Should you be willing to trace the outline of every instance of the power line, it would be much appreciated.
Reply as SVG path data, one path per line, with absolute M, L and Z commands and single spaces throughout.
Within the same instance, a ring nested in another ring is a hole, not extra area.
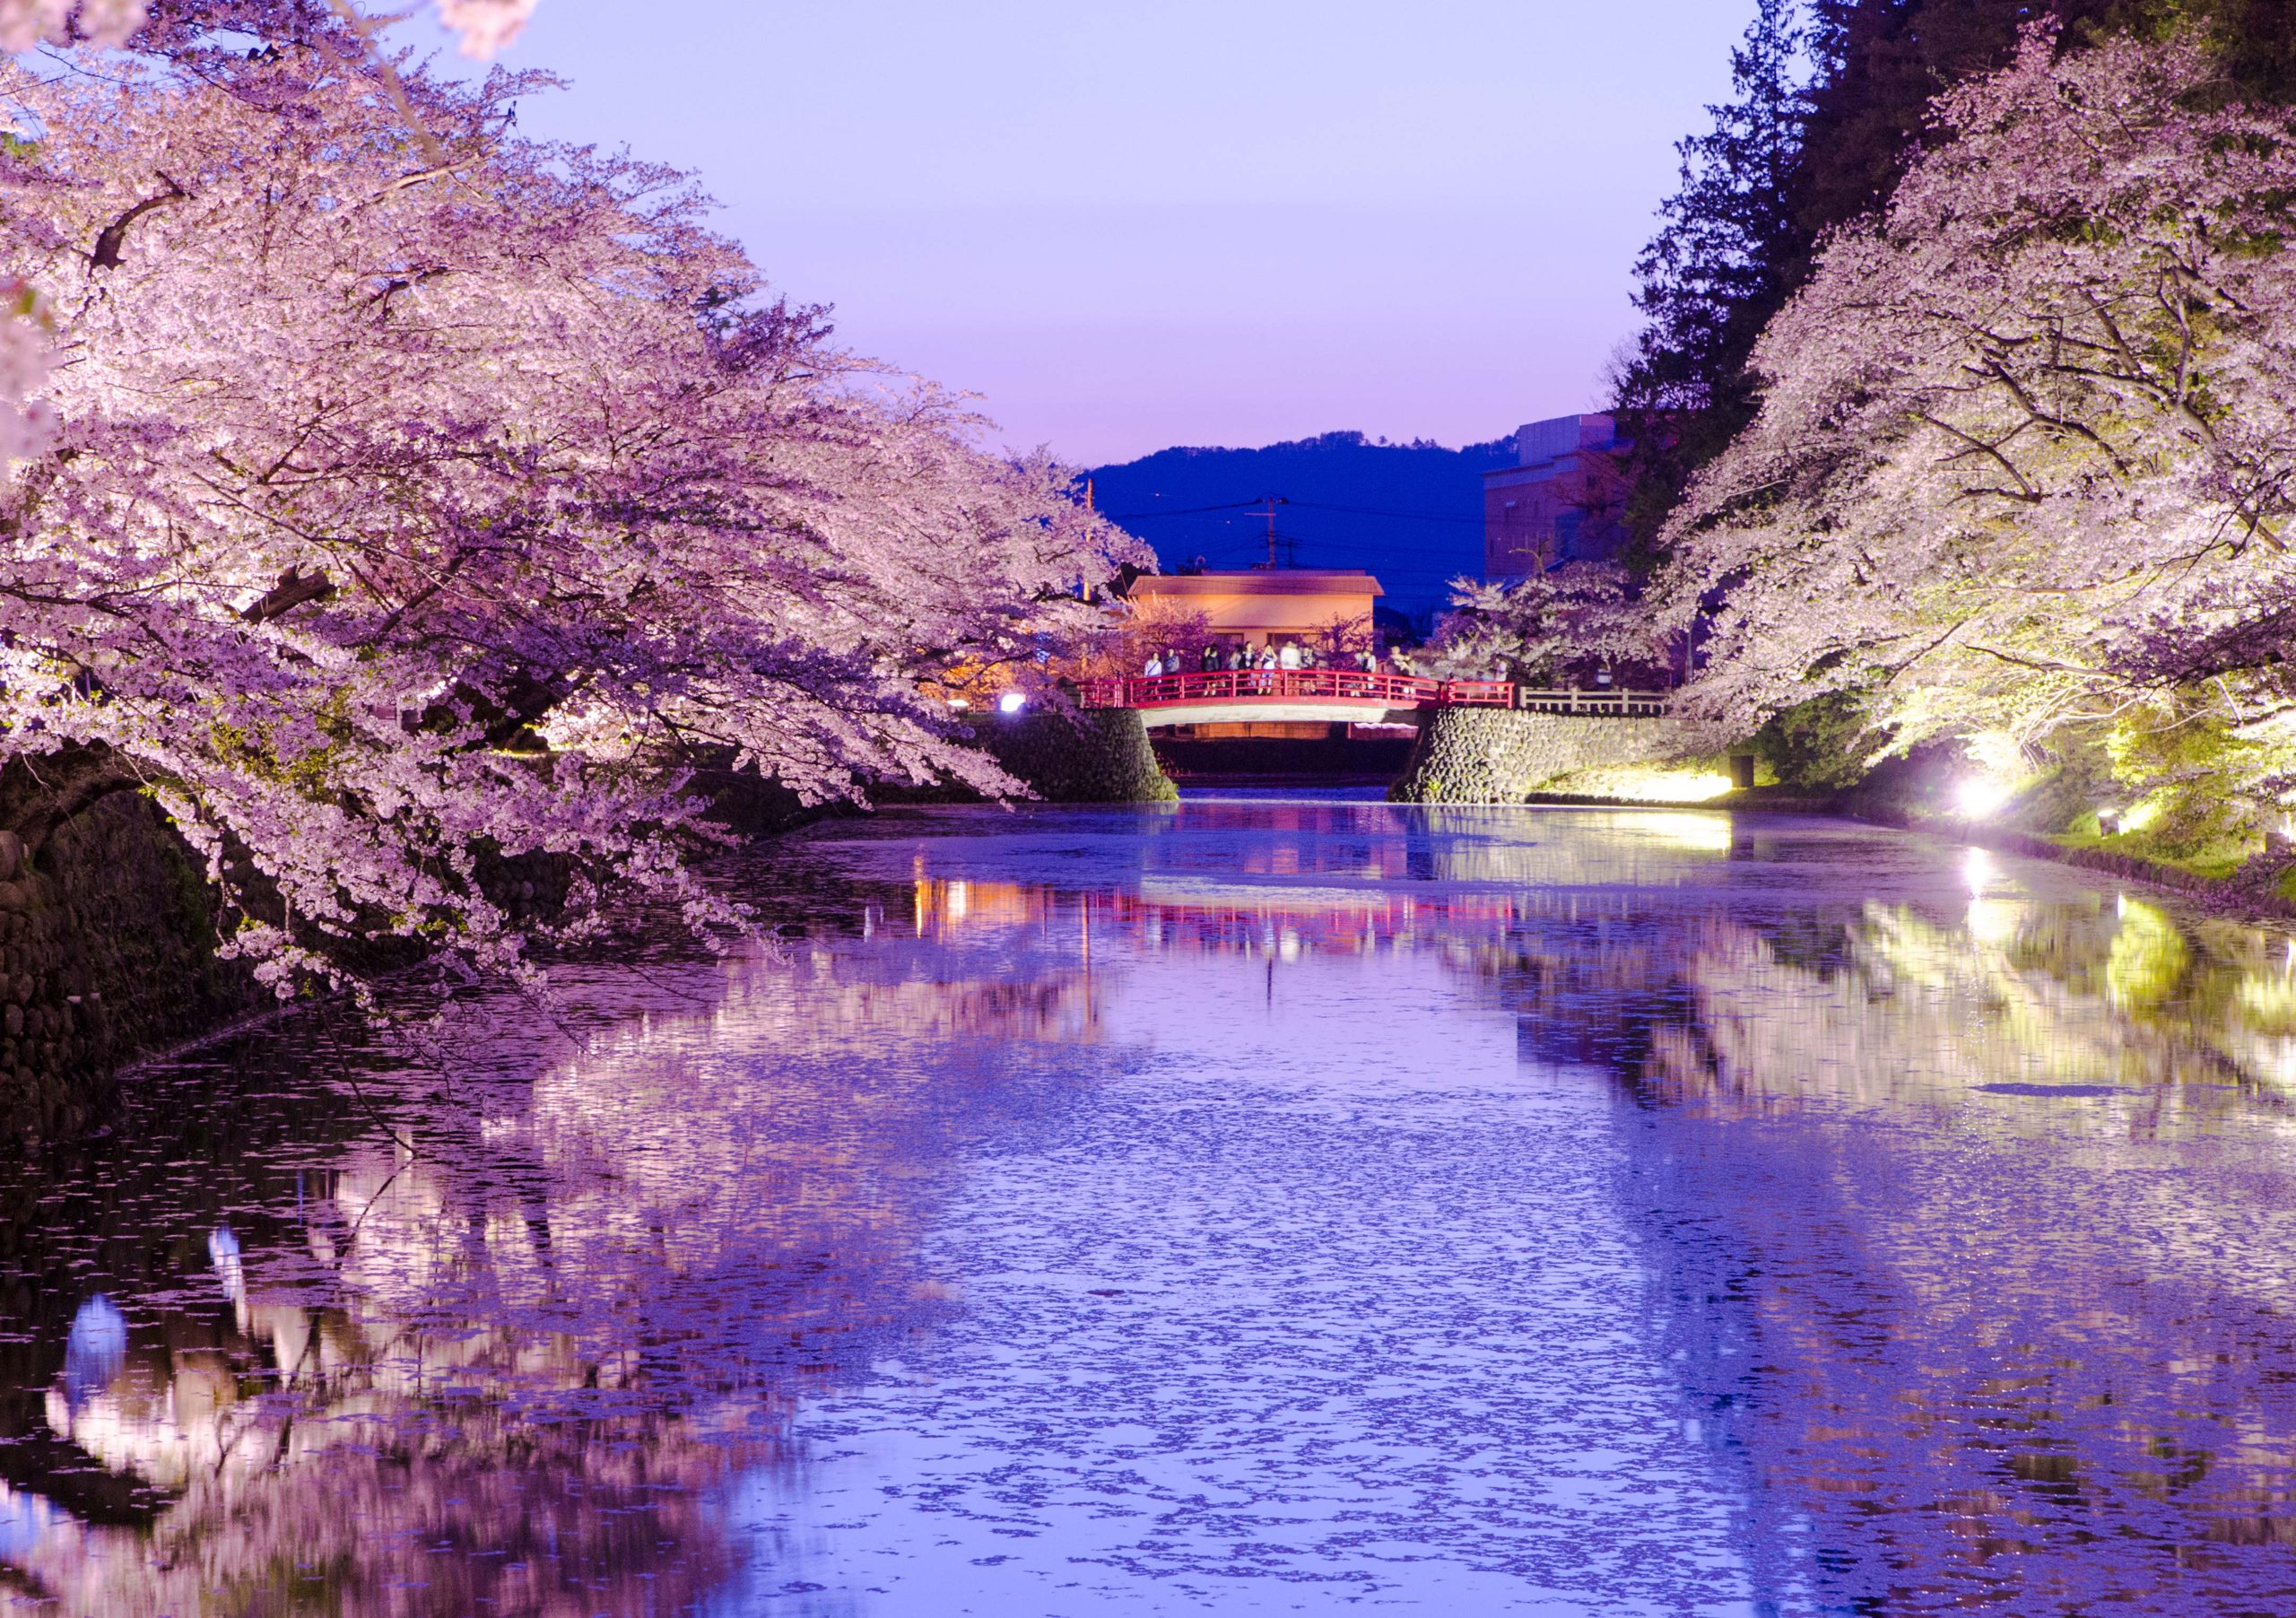
M 1425 562 L 1414 566 L 1391 567 L 1382 565 L 1367 570 L 1390 580 L 1411 581 L 1445 580 L 1464 571 L 1480 571 L 1480 558 L 1472 559 L 1462 557 L 1454 563 Z M 1207 562 L 1227 563 L 1235 555 L 1233 552 L 1204 554 Z M 1317 571 L 1317 565 L 1312 561 L 1300 565 L 1301 570 Z
M 1297 500 L 1284 501 L 1297 509 L 1384 518 L 1391 519 L 1457 524 L 1479 527 L 1485 526 L 1484 517 L 1359 507 Z M 1204 515 L 1214 513 L 1255 510 L 1264 505 L 1264 500 L 1224 505 L 1154 510 L 1125 514 L 1109 514 L 1109 520 L 1118 522 L 1137 521 L 1153 518 Z
M 1115 522 L 1136 521 L 1153 517 L 1183 516 L 1256 509 L 1265 503 L 1263 498 L 1250 500 L 1180 509 L 1160 509 L 1149 511 L 1120 514 L 1103 513 L 1107 519 Z
M 1463 555 L 1447 561 L 1409 557 L 1387 552 L 1375 570 L 1379 578 L 1396 590 L 1414 594 L 1426 587 L 1440 591 L 1456 577 L 1481 573 L 1481 557 Z M 1239 553 L 1260 549 L 1261 540 L 1234 542 L 1198 552 L 1205 561 L 1224 561 Z M 1378 552 L 1379 547 L 1328 541 L 1300 540 L 1293 536 L 1279 535 L 1278 539 L 1288 545 Z M 1302 570 L 1314 570 L 1311 562 Z
M 1469 517 L 1428 512 L 1416 512 L 1336 505 L 1309 501 L 1294 501 L 1300 509 L 1418 521 L 1451 523 L 1472 526 L 1480 528 L 1485 526 L 1485 518 L 1481 516 Z
M 1396 548 L 1392 544 L 1369 540 L 1317 536 L 1279 530 L 1277 537 L 1283 542 L 1302 546 L 1396 556 L 1401 561 L 1425 555 L 1427 552 Z M 1256 547 L 1264 543 L 1264 536 L 1255 536 L 1249 539 L 1237 538 L 1208 542 L 1207 554 L 1225 554 Z M 1475 547 L 1461 546 L 1458 552 L 1463 554 Z

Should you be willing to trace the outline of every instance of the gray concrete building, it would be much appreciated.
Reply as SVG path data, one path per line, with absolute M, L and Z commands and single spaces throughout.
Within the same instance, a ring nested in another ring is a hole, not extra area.
M 1515 434 L 1518 465 L 1484 473 L 1485 578 L 1495 579 L 1523 577 L 1576 561 L 1605 561 L 1614 558 L 1624 543 L 1624 489 L 1616 455 L 1624 448 L 1609 414 L 1578 414 L 1526 423 Z

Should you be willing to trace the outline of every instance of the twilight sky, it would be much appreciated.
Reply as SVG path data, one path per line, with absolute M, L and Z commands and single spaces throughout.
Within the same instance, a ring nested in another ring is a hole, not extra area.
M 627 0 L 546 0 L 505 64 L 550 68 L 573 80 L 571 90 L 521 107 L 527 131 L 601 142 L 693 170 L 726 207 L 719 221 L 792 296 L 835 305 L 841 338 L 853 347 L 983 396 L 1005 440 L 1090 465 L 1179 444 L 1245 446 L 1340 429 L 1460 444 L 1598 402 L 1604 359 L 1633 326 L 1628 271 L 1675 170 L 1672 146 L 1727 89 L 1728 51 L 1752 12 L 1752 0 L 670 0 L 633 31 Z

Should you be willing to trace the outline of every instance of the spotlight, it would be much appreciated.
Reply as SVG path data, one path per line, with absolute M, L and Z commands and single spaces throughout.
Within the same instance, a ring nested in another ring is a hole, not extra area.
M 998 698 L 997 708 L 999 712 L 1008 715 L 1019 713 L 1026 707 L 1027 697 L 1018 691 L 1005 692 Z
M 1955 799 L 1962 818 L 1973 820 L 1988 817 L 2007 800 L 2011 794 L 2005 784 L 1987 777 L 1975 777 L 1962 780 L 1955 788 Z

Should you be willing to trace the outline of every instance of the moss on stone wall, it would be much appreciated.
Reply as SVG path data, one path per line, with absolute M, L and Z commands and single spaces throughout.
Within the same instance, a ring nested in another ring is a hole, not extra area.
M 260 993 L 243 967 L 218 958 L 213 893 L 189 850 L 154 805 L 136 792 L 116 792 L 57 824 L 36 853 L 27 855 L 13 834 L 0 834 L 0 1143 L 73 1131 L 83 1126 L 117 1067 L 145 1051 L 208 1031 L 261 1005 Z
M 1591 718 L 1493 709 L 1452 708 L 1439 709 L 1422 725 L 1408 766 L 1389 790 L 1390 802 L 1508 805 L 1523 802 L 1540 787 L 1576 772 L 1606 767 L 1667 762 L 1699 756 L 1701 751 L 1689 728 L 1671 720 Z

